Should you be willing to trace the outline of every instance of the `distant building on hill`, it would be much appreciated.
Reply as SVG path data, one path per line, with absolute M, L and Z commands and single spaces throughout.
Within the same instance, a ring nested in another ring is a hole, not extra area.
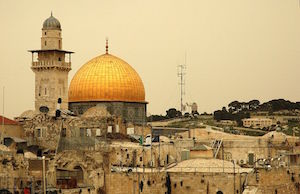
M 241 120 L 243 121 L 243 126 L 246 127 L 253 128 L 257 128 L 261 129 L 271 127 L 272 125 L 272 120 L 267 118 L 249 118 Z

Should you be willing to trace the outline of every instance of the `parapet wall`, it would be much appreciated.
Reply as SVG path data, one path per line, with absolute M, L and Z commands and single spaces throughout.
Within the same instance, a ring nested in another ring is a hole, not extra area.
M 236 191 L 235 193 L 240 193 L 241 187 L 245 179 L 245 174 L 234 174 L 236 175 L 225 173 L 203 173 L 181 172 L 172 172 L 168 174 L 170 174 L 171 188 L 172 194 L 180 194 L 187 193 L 194 194 L 198 193 L 209 194 L 214 194 L 220 191 L 225 194 L 234 193 L 234 190 Z
M 150 173 L 144 173 L 143 177 L 143 173 L 128 173 L 112 172 L 114 173 L 107 174 L 105 179 L 106 183 L 106 193 L 109 194 L 130 194 L 137 193 L 135 194 L 141 193 L 146 194 L 164 194 L 167 190 L 165 185 L 166 179 L 166 173 L 164 172 Z M 139 189 L 139 184 L 143 184 L 143 188 L 141 192 L 141 186 Z M 139 191 L 140 188 L 140 192 Z
M 273 168 L 275 169 L 269 170 L 262 169 L 258 170 L 258 173 L 251 174 L 251 176 L 249 176 L 249 180 L 248 185 L 250 186 L 254 186 L 258 187 L 260 192 L 264 194 L 272 194 L 276 193 L 281 194 L 279 193 L 290 194 L 295 194 L 300 193 L 299 188 L 295 185 L 299 185 L 295 178 L 291 178 L 294 176 L 298 176 L 297 175 L 293 175 L 290 171 L 285 168 L 277 168 L 279 169 Z

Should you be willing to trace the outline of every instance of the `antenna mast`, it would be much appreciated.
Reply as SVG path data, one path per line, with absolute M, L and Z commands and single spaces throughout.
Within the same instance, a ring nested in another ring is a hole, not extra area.
M 182 65 L 178 65 L 178 72 L 177 74 L 180 80 L 179 84 L 180 86 L 180 110 L 182 114 L 184 109 L 183 101 L 183 97 L 185 94 L 185 79 L 186 71 L 185 73 L 186 67 L 186 52 L 185 55 L 185 63 Z

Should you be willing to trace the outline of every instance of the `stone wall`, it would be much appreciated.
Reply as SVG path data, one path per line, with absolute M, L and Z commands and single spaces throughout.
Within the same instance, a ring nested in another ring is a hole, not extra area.
M 61 30 L 52 30 L 54 29 L 48 30 L 44 29 L 42 30 L 41 47 L 43 49 L 62 49 L 62 45 Z
M 62 101 L 61 107 L 64 111 L 68 109 L 68 71 L 50 70 L 45 70 L 41 71 L 35 70 L 35 110 L 39 111 L 40 106 L 47 106 L 49 109 L 52 115 L 56 114 L 54 113 L 57 107 L 57 103 L 59 97 L 60 99 L 61 97 Z M 58 61 L 57 57 L 56 59 L 52 59 L 50 55 L 48 60 L 52 62 L 54 64 L 59 66 L 63 63 L 62 61 Z
M 283 193 L 288 194 L 293 194 L 300 193 L 297 187 L 299 184 L 294 178 L 294 182 L 292 178 L 292 173 L 283 168 L 278 169 L 272 169 L 271 171 L 262 169 L 260 169 L 258 174 L 254 173 L 248 174 L 247 181 L 246 180 L 246 174 L 242 174 L 238 173 L 234 174 L 220 173 L 202 173 L 180 172 L 169 172 L 170 177 L 171 187 L 172 194 L 190 193 L 193 194 L 199 193 L 204 194 L 215 194 L 219 191 L 221 191 L 225 194 L 232 194 L 235 189 L 235 193 L 242 193 L 244 183 L 248 183 L 248 187 L 256 187 L 259 192 L 265 194 Z
M 171 187 L 172 194 L 178 194 L 187 193 L 194 194 L 198 193 L 205 194 L 216 194 L 219 190 L 225 194 L 240 193 L 241 187 L 245 179 L 245 174 L 238 174 L 232 175 L 234 174 L 220 173 L 211 173 L 177 172 L 170 172 L 169 175 L 170 175 Z
M 24 138 L 24 132 L 22 127 L 20 126 L 22 125 L 4 125 L 4 127 L 1 126 L 3 125 L 0 125 L 0 130 L 1 134 L 3 131 L 3 127 L 5 129 L 4 136 L 10 136 L 15 137 Z
M 212 158 L 214 157 L 213 152 L 213 150 L 211 149 L 207 150 L 190 150 L 190 159 L 197 158 Z
M 120 133 L 125 131 L 124 127 L 118 118 L 106 117 L 77 117 L 69 116 L 61 118 L 56 118 L 48 114 L 38 113 L 31 118 L 27 118 L 23 120 L 19 120 L 24 130 L 25 136 L 26 141 L 27 139 L 28 146 L 32 145 L 36 145 L 47 148 L 51 150 L 56 150 L 58 145 L 61 145 L 60 149 L 75 149 L 71 146 L 76 144 L 76 149 L 81 145 L 83 149 L 85 142 L 89 147 L 92 142 L 95 148 L 95 144 L 96 138 L 100 138 L 105 136 L 108 132 L 108 126 L 112 126 L 112 133 L 116 133 L 116 126 L 118 125 L 120 129 Z M 68 142 L 61 142 L 58 144 L 60 140 L 65 140 Z M 60 139 L 60 135 L 63 137 Z
M 175 148 L 173 144 L 167 143 L 160 143 L 162 144 L 154 143 L 152 145 L 152 150 L 149 145 L 148 147 L 143 147 L 137 143 L 121 142 L 117 144 L 116 143 L 111 145 L 110 158 L 111 164 L 115 166 L 136 167 L 151 167 L 151 158 L 152 160 L 153 167 L 166 166 L 177 161 L 180 161 L 180 152 Z M 151 155 L 152 152 L 152 157 Z
M 229 161 L 234 160 L 238 163 L 241 163 L 241 161 L 248 163 L 249 158 L 249 154 L 254 154 L 254 155 L 256 159 L 263 158 L 268 158 L 269 152 L 271 148 L 268 147 L 268 142 L 260 139 L 255 139 L 253 140 L 227 140 L 223 141 L 223 146 L 220 150 L 218 157 L 218 158 L 222 158 L 223 157 L 223 153 L 222 153 L 224 150 L 224 159 Z
M 0 170 L 0 188 L 3 189 L 13 192 L 15 188 L 15 190 L 20 191 L 25 187 L 29 186 L 29 182 L 33 179 L 29 176 L 28 169 L 28 160 L 26 160 L 22 154 L 16 154 L 12 152 L 6 152 L 0 151 L 0 163 L 1 161 Z M 3 148 L 1 145 L 1 149 Z
M 35 145 L 43 147 L 46 147 L 51 150 L 55 150 L 56 149 L 59 138 L 60 131 L 62 127 L 62 120 L 57 120 L 53 117 L 50 116 L 46 114 L 41 113 L 34 116 L 33 118 L 25 120 L 24 122 L 19 122 L 21 123 L 24 130 L 25 136 L 26 141 L 27 139 L 27 144 L 28 146 Z
M 107 175 L 106 175 L 105 179 L 106 185 L 106 194 L 136 194 L 140 193 L 147 194 L 164 194 L 167 190 L 166 185 L 165 187 L 166 179 L 165 173 L 161 172 L 162 173 L 144 173 L 144 177 L 142 173 L 120 173 L 114 172 L 116 173 L 111 173 Z M 143 190 L 139 192 L 139 182 L 141 185 L 141 181 L 143 185 Z
M 248 181 L 248 185 L 251 186 L 256 186 L 261 193 L 266 194 L 272 194 L 276 193 L 281 194 L 281 193 L 288 194 L 295 194 L 300 193 L 297 189 L 296 185 L 299 185 L 299 181 L 298 183 L 295 178 L 291 178 L 298 175 L 292 175 L 292 173 L 288 170 L 284 168 L 274 168 L 271 170 L 259 169 L 258 172 L 250 175 Z
M 74 151 L 67 150 L 69 151 L 60 152 L 55 158 L 49 162 L 49 169 L 47 172 L 47 183 L 49 187 L 56 187 L 57 179 L 56 180 L 57 174 L 57 169 L 72 170 L 76 168 L 81 168 L 83 175 L 83 180 L 78 186 L 85 188 L 87 187 L 102 188 L 104 184 L 104 172 L 103 157 L 103 153 L 99 152 L 87 151 L 72 150 Z

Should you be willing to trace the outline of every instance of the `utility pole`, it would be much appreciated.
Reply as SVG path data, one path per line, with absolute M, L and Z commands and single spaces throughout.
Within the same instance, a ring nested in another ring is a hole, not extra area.
M 45 156 L 42 156 L 42 160 L 43 172 L 43 193 L 46 194 L 46 173 L 45 170 L 46 172 L 45 161 Z
M 232 160 L 233 164 L 233 174 L 234 178 L 233 176 L 234 179 L 234 183 L 233 188 L 234 192 L 232 193 L 235 193 L 236 186 L 235 185 L 235 181 L 236 183 L 235 178 L 236 178 L 235 175 L 235 162 L 236 161 Z
M 143 159 L 143 181 L 144 179 L 145 167 L 144 160 L 145 162 L 145 157 L 144 142 L 144 135 L 145 121 L 146 117 L 145 119 L 145 114 L 143 114 L 143 122 L 142 131 L 143 145 L 142 144 L 143 148 L 143 157 L 142 155 Z
M 1 144 L 4 144 L 3 139 L 4 131 L 5 133 L 4 126 L 4 106 L 5 102 L 4 104 L 5 92 L 5 88 L 3 85 L 3 98 L 2 113 L 3 113 L 2 116 L 2 126 L 1 139 L 0 138 Z
M 152 136 L 153 134 L 152 129 L 152 125 L 151 127 L 151 138 L 150 136 L 151 140 L 150 155 L 150 159 L 151 163 L 150 161 L 151 169 L 151 174 L 153 171 L 153 167 L 152 154 Z

